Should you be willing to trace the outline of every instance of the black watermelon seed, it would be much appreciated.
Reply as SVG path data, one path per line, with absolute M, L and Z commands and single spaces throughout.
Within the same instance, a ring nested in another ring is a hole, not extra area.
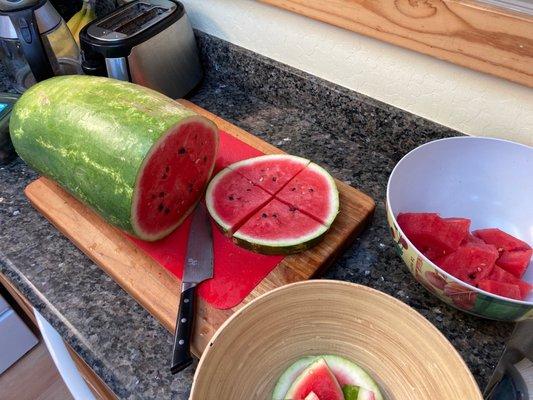
M 278 179 L 274 176 L 273 175 L 272 179 L 274 182 Z
M 183 147 L 182 147 L 178 150 L 178 154 L 184 154 L 186 153 L 186 149 Z
M 309 192 L 314 192 L 314 189 L 313 188 L 309 188 Z
M 266 213 L 262 213 L 261 217 L 262 215 L 262 218 L 267 218 L 267 214 Z
M 293 187 L 289 190 L 294 191 L 297 189 L 294 187 Z
M 273 216 L 275 218 L 277 218 L 277 214 L 274 213 Z
M 193 183 L 188 183 L 188 184 L 187 188 L 189 193 L 191 193 L 193 190 L 193 185 L 194 187 Z
M 163 211 L 164 207 L 163 203 L 160 203 L 158 206 L 158 211 L 161 212 Z
M 297 209 L 293 206 L 289 206 L 289 210 L 292 212 L 295 212 Z
M 247 188 L 246 191 L 250 192 L 251 190 L 251 188 Z
M 227 198 L 231 201 L 235 200 L 234 199 L 233 195 L 231 195 Z

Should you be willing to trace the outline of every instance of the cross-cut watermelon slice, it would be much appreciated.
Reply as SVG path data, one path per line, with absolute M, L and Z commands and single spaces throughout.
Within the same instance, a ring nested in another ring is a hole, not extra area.
M 375 398 L 368 398 L 368 400 L 383 400 L 383 397 L 378 386 L 368 373 L 356 364 L 342 357 L 334 355 L 323 355 L 321 356 L 310 356 L 301 358 L 288 367 L 278 380 L 272 396 L 272 400 L 278 400 L 290 398 L 286 395 L 290 387 L 297 377 L 308 367 L 319 358 L 324 359 L 342 388 L 347 385 L 357 386 L 373 394 Z
M 490 280 L 481 280 L 478 284 L 479 288 L 488 292 L 508 298 L 520 300 L 521 298 L 520 289 L 518 285 Z
M 217 174 L 208 185 L 206 196 L 206 205 L 211 215 L 219 227 L 226 233 L 230 235 L 248 218 L 271 199 L 270 195 L 262 189 L 243 176 L 228 168 L 226 168 Z
M 244 160 L 233 164 L 228 167 L 239 173 L 272 195 L 276 193 L 288 182 L 308 165 L 310 161 L 300 157 L 283 154 L 277 154 L 262 156 Z
M 245 222 L 233 235 L 233 240 L 239 245 L 254 251 L 269 254 L 288 254 L 301 251 L 306 249 L 318 242 L 328 229 L 328 227 L 301 212 L 294 207 L 290 206 L 273 198 L 267 205 L 260 209 Z
M 533 250 L 529 249 L 530 250 L 518 250 L 510 251 L 504 250 L 501 254 L 497 261 L 498 265 L 518 278 L 521 278 L 525 272 L 530 262 Z
M 309 393 L 313 392 L 322 400 L 345 400 L 340 386 L 325 360 L 320 357 L 309 366 L 298 376 L 289 389 L 285 396 L 286 399 L 297 400 L 305 400 Z
M 339 208 L 339 194 L 334 180 L 328 172 L 316 164 L 310 163 L 307 167 L 292 179 L 280 192 L 276 194 L 276 198 L 286 203 L 294 206 L 303 212 L 327 226 L 331 225 L 337 215 Z
M 525 242 L 499 229 L 495 228 L 490 228 L 488 229 L 482 229 L 474 231 L 473 234 L 483 240 L 485 243 L 494 245 L 500 251 L 528 250 L 532 248 Z
M 507 271 L 496 264 L 493 268 L 487 279 L 500 282 L 506 283 L 510 283 L 518 286 L 520 290 L 520 298 L 525 299 L 528 295 L 532 287 L 529 283 L 523 281 Z
M 447 272 L 463 281 L 471 284 L 475 284 L 479 281 L 484 279 L 490 274 L 499 255 L 494 246 L 485 244 L 470 243 L 460 247 L 455 251 L 435 261 L 438 265 Z
M 467 236 L 469 232 L 470 220 L 461 218 L 450 218 L 444 219 L 435 213 L 400 213 L 396 219 L 401 229 L 418 250 L 424 253 L 427 253 L 428 257 L 433 260 L 448 254 L 456 250 Z

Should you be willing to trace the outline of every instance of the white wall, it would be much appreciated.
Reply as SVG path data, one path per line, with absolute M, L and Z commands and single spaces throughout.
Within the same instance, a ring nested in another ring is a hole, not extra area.
M 295 14 L 251 0 L 183 0 L 194 27 L 253 51 L 294 67 L 468 134 L 504 137 L 533 145 L 533 89 L 464 68 Z

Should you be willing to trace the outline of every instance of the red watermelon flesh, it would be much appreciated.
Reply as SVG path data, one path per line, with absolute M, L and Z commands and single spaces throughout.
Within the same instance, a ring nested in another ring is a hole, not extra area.
M 138 192 L 134 197 L 134 222 L 147 238 L 154 237 L 154 239 L 164 236 L 176 228 L 189 213 L 199 199 L 212 172 L 214 165 L 218 143 L 217 137 L 213 133 L 212 127 L 205 125 L 200 122 L 183 123 L 176 131 L 164 136 L 162 141 L 156 143 L 150 151 L 138 177 Z
M 456 251 L 445 256 L 437 260 L 436 263 L 447 272 L 463 281 L 474 285 L 479 281 L 485 279 L 491 272 L 498 257 L 498 252 L 494 246 L 485 244 L 480 244 L 471 243 L 460 247 Z
M 520 300 L 521 298 L 520 289 L 518 285 L 490 280 L 480 280 L 477 286 L 481 289 L 494 294 L 509 298 Z
M 461 218 L 454 218 L 444 219 L 435 213 L 400 213 L 397 218 L 398 223 L 400 227 L 417 249 L 424 253 L 428 253 L 427 257 L 433 260 L 456 250 L 467 236 L 470 224 L 470 220 Z
M 328 227 L 317 221 L 293 207 L 277 200 L 273 199 L 249 218 L 234 234 L 233 238 L 236 243 L 251 250 L 269 254 L 287 254 L 303 250 L 311 246 L 319 240 L 323 234 L 327 231 Z
M 233 169 L 272 195 L 276 193 L 288 182 L 308 165 L 310 161 L 300 157 L 289 155 L 279 154 L 277 155 L 267 155 L 241 161 L 230 165 L 229 168 Z
M 276 194 L 276 198 L 297 208 L 297 209 L 329 227 L 334 220 L 338 212 L 339 206 L 339 196 L 334 179 L 321 167 L 316 164 L 311 163 L 302 171 L 291 180 L 280 192 Z
M 481 239 L 476 236 L 475 236 L 470 233 L 466 237 L 461 244 L 462 245 L 464 245 L 468 243 L 473 243 L 484 244 L 485 242 Z
M 497 261 L 498 265 L 516 277 L 521 278 L 525 272 L 530 262 L 533 251 L 532 249 L 527 250 L 503 251 Z
M 243 176 L 228 168 L 218 173 L 208 186 L 206 197 L 206 203 L 210 213 L 221 228 L 230 234 L 236 230 L 246 219 L 270 200 L 272 196 Z
M 496 264 L 491 272 L 487 278 L 487 279 L 501 282 L 506 283 L 510 283 L 518 286 L 520 290 L 520 298 L 525 299 L 528 295 L 531 289 L 531 285 L 528 283 L 516 277 L 512 274 L 508 272 L 504 269 L 500 267 Z
M 511 235 L 496 228 L 490 228 L 488 229 L 482 229 L 474 231 L 473 234 L 484 241 L 485 243 L 494 245 L 500 251 L 528 250 L 532 248 L 525 242 Z
M 344 396 L 341 387 L 324 359 L 320 358 L 304 370 L 295 380 L 286 394 L 285 398 L 293 400 L 305 400 L 308 395 L 312 392 L 321 400 L 344 400 Z

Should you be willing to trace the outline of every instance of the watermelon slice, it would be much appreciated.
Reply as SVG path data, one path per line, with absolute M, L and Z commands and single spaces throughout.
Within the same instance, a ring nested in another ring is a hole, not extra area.
M 267 155 L 240 161 L 229 166 L 232 169 L 245 177 L 272 195 L 276 194 L 281 188 L 308 165 L 310 161 L 300 157 L 282 154 Z
M 248 218 L 272 198 L 269 194 L 246 178 L 231 169 L 227 168 L 217 174 L 212 180 L 208 186 L 206 194 L 206 205 L 211 215 L 215 220 L 218 226 L 226 233 L 230 235 Z
M 499 251 L 530 250 L 531 248 L 527 243 L 511 235 L 496 228 L 490 228 L 488 229 L 483 229 L 474 231 L 473 234 L 483 240 L 485 243 L 494 245 Z
M 500 256 L 497 261 L 498 265 L 518 278 L 521 278 L 525 272 L 530 262 L 533 252 L 532 248 L 528 250 L 520 250 L 508 251 L 506 250 L 502 251 Z
M 307 249 L 319 241 L 329 228 L 293 207 L 274 199 L 250 217 L 233 235 L 233 239 L 237 244 L 250 250 L 268 254 L 289 254 Z
M 319 358 L 324 359 L 342 388 L 347 385 L 356 386 L 365 389 L 374 394 L 376 400 L 383 400 L 383 397 L 378 386 L 368 373 L 356 364 L 342 357 L 334 355 L 323 355 L 321 356 L 310 356 L 301 358 L 288 367 L 278 380 L 273 393 L 272 400 L 287 399 L 286 395 L 290 387 L 297 377 L 308 367 Z
M 477 286 L 481 289 L 491 293 L 505 297 L 519 300 L 521 299 L 521 295 L 519 286 L 509 283 L 500 282 L 492 280 L 480 280 Z
M 339 210 L 339 194 L 334 180 L 328 172 L 316 164 L 311 163 L 293 179 L 275 196 L 280 200 L 295 207 L 320 222 L 329 227 L 333 222 Z
M 485 244 L 470 243 L 460 247 L 454 252 L 436 260 L 437 265 L 452 275 L 463 281 L 471 284 L 475 284 L 479 281 L 484 279 L 490 274 L 499 255 L 494 246 Z
M 312 392 L 322 400 L 345 400 L 340 386 L 325 360 L 319 357 L 298 376 L 289 389 L 285 396 L 286 399 L 297 400 L 304 400 Z
M 520 297 L 522 300 L 526 298 L 533 287 L 528 283 L 516 277 L 512 274 L 508 272 L 504 269 L 500 267 L 496 264 L 491 272 L 487 278 L 487 279 L 500 282 L 506 283 L 510 283 L 518 286 L 520 290 Z
M 320 399 L 314 392 L 310 392 L 305 398 L 305 400 L 320 400 Z
M 461 218 L 442 219 L 437 213 L 400 213 L 397 218 L 397 222 L 405 234 L 418 250 L 428 254 L 428 258 L 433 259 L 439 258 L 456 250 L 467 236 L 469 232 L 470 220 Z

